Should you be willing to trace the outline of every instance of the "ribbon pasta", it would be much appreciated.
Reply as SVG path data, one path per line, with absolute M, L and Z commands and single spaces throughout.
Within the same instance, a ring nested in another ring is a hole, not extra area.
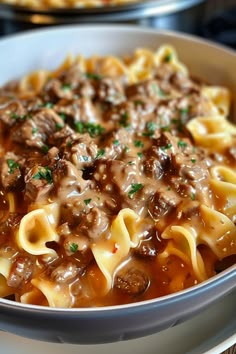
M 95 259 L 98 266 L 102 272 L 106 280 L 106 285 L 104 288 L 104 293 L 108 292 L 112 286 L 113 276 L 115 271 L 124 259 L 128 256 L 130 249 L 135 247 L 139 244 L 139 240 L 137 228 L 138 216 L 135 212 L 127 208 L 120 211 L 117 216 L 112 223 L 110 231 L 111 234 L 109 239 L 102 239 L 91 246 L 92 251 Z
M 22 248 L 30 254 L 37 255 L 47 255 L 56 256 L 56 252 L 52 249 L 46 246 L 46 242 L 58 241 L 59 237 L 52 226 L 46 213 L 44 209 L 37 209 L 32 211 L 25 215 L 21 221 L 17 238 L 17 242 L 20 248 Z

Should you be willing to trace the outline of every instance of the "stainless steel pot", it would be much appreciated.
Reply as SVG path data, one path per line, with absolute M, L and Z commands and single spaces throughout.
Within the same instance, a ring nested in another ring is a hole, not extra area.
M 182 31 L 197 34 L 202 23 L 204 10 L 205 0 L 147 0 L 140 2 L 118 6 L 105 6 L 97 8 L 69 9 L 55 9 L 37 10 L 19 6 L 0 4 L 0 32 L 6 34 L 18 31 L 47 25 L 91 23 L 129 23 L 152 27 Z

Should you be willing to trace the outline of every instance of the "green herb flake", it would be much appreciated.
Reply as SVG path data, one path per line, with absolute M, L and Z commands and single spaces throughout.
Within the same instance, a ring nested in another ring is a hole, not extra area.
M 161 146 L 161 148 L 160 146 L 161 150 L 166 150 L 172 148 L 172 144 L 169 143 L 165 146 Z
M 135 140 L 134 142 L 134 146 L 137 147 L 144 147 L 144 146 L 143 142 L 139 140 Z
M 33 127 L 35 128 L 32 128 L 32 134 L 34 134 L 38 132 L 38 128 L 37 127 Z
M 101 125 L 92 123 L 78 122 L 75 124 L 75 128 L 78 133 L 82 134 L 87 133 L 93 138 L 102 134 L 105 130 Z
M 119 146 L 120 142 L 119 144 L 119 140 L 114 140 L 113 143 L 114 145 Z
M 69 140 L 66 145 L 68 147 L 72 147 L 72 142 L 73 141 Z
M 89 199 L 85 199 L 84 201 L 85 205 L 88 205 L 91 201 L 92 199 L 90 197 Z
M 137 192 L 143 188 L 143 184 L 139 183 L 135 184 L 131 184 L 131 189 L 128 193 L 128 197 L 131 198 L 132 198 L 133 194 Z
M 195 194 L 193 193 L 191 193 L 191 200 L 193 200 L 194 202 L 195 198 Z
M 146 131 L 141 135 L 146 136 L 151 136 L 149 137 L 153 136 L 157 127 L 156 123 L 149 121 L 151 122 L 147 122 L 146 127 Z
M 179 146 L 177 147 L 183 148 L 187 147 L 188 144 L 186 142 L 179 140 L 177 144 Z
M 15 120 L 20 119 L 18 120 L 23 120 L 27 118 L 27 115 L 19 115 L 15 113 L 11 113 L 10 117 Z
M 143 157 L 143 153 L 142 152 L 138 152 L 137 155 L 140 159 Z
M 64 126 L 64 125 L 60 123 L 56 123 L 56 128 L 58 131 L 62 129 Z
M 42 103 L 42 107 L 46 108 L 51 109 L 55 106 L 54 105 L 52 102 L 47 102 L 43 104 Z
M 155 94 L 159 96 L 165 96 L 165 94 L 159 87 L 156 83 L 152 83 L 152 89 Z
M 62 90 L 65 91 L 67 91 L 71 90 L 71 85 L 69 84 L 63 84 L 62 86 Z
M 15 170 L 19 168 L 19 164 L 15 161 L 12 159 L 8 159 L 6 160 L 8 167 L 8 171 L 11 175 L 12 174 L 16 171 Z
M 130 149 L 129 148 L 126 144 L 124 148 L 125 153 L 129 152 Z
M 184 117 L 189 113 L 189 107 L 185 107 L 187 108 L 181 108 L 180 111 L 181 116 L 185 116 Z
M 196 159 L 195 158 L 191 158 L 191 162 L 194 163 L 196 163 Z
M 128 120 L 129 117 L 127 112 L 126 112 L 122 114 L 121 113 L 121 118 L 119 122 L 120 125 L 124 127 L 129 127 L 130 123 L 129 125 Z
M 86 78 L 91 79 L 97 81 L 101 80 L 101 76 L 95 73 L 87 73 L 85 74 Z
M 143 101 L 139 100 L 135 100 L 134 103 L 136 106 L 144 104 L 143 103 Z
M 164 58 L 164 62 L 170 62 L 171 61 L 173 57 L 173 53 L 168 53 Z
M 166 125 L 168 126 L 162 126 L 161 129 L 162 131 L 169 132 L 170 130 L 170 126 Z
M 63 121 L 65 121 L 66 117 L 65 113 L 60 113 L 62 112 L 58 113 L 58 114 Z
M 134 161 L 129 161 L 128 164 L 130 165 L 134 165 Z
M 48 146 L 44 144 L 45 145 L 42 145 L 41 149 L 45 154 L 48 153 L 49 149 L 49 147 Z
M 39 168 L 38 172 L 31 178 L 38 180 L 42 180 L 42 179 L 46 180 L 48 184 L 52 184 L 53 182 L 52 177 L 52 173 L 49 167 L 47 166 L 46 166 L 42 168 Z
M 77 252 L 78 248 L 78 244 L 74 243 L 73 242 L 70 246 L 70 251 L 74 253 Z
M 101 148 L 98 152 L 95 158 L 96 159 L 100 158 L 100 157 L 104 156 L 105 152 L 105 149 L 103 148 Z

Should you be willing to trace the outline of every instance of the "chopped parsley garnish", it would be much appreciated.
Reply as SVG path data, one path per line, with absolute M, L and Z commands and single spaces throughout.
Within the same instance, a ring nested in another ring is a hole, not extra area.
M 88 79 L 92 79 L 97 81 L 101 80 L 101 76 L 95 73 L 86 73 L 85 75 Z
M 183 141 L 179 140 L 181 141 L 178 141 L 177 145 L 179 145 L 177 146 L 183 148 L 187 147 L 187 143 Z
M 14 120 L 18 119 L 23 120 L 27 118 L 27 115 L 19 115 L 15 113 L 11 113 L 11 115 L 10 115 L 12 119 L 16 119 Z
M 143 184 L 139 183 L 135 184 L 131 184 L 131 189 L 128 193 L 128 197 L 130 198 L 134 195 L 133 194 L 137 192 L 143 188 Z
M 65 91 L 67 91 L 71 90 L 71 85 L 69 84 L 63 84 L 62 86 L 62 90 Z
M 195 194 L 193 193 L 191 193 L 191 200 L 193 200 L 194 202 L 195 198 Z
M 145 132 L 141 135 L 146 136 L 151 136 L 149 137 L 153 136 L 153 135 L 155 131 L 157 126 L 156 123 L 152 122 L 147 122 L 146 127 L 146 132 Z
M 82 122 L 78 122 L 75 124 L 75 128 L 77 132 L 81 134 L 88 133 L 92 138 L 101 135 L 104 131 L 105 129 L 100 125 L 98 124 Z
M 196 159 L 195 158 L 191 158 L 191 162 L 194 163 L 196 163 Z
M 72 146 L 72 142 L 73 141 L 69 140 L 66 145 L 67 147 L 71 147 Z
M 91 201 L 92 199 L 90 197 L 89 199 L 85 199 L 84 201 L 85 205 L 88 205 Z
M 152 89 L 156 95 L 157 94 L 159 96 L 165 96 L 165 93 L 160 89 L 156 83 L 153 83 L 152 85 Z
M 120 144 L 119 141 L 120 140 L 115 140 L 114 139 L 113 144 L 117 146 Z
M 134 103 L 137 107 L 137 105 L 142 105 L 143 103 L 143 101 L 139 100 L 135 100 Z
M 134 142 L 134 146 L 137 147 L 143 147 L 144 146 L 143 142 L 139 140 L 135 140 Z
M 124 127 L 128 127 L 129 125 L 128 120 L 129 116 L 128 118 L 128 113 L 126 112 L 121 115 L 121 120 L 120 118 L 119 124 Z
M 66 118 L 66 117 L 65 113 L 58 113 L 58 114 L 61 118 L 64 122 Z
M 185 123 L 186 120 L 189 112 L 190 107 L 188 107 L 180 109 L 181 118 L 181 122 L 184 123 Z
M 134 165 L 134 161 L 129 161 L 128 164 L 130 165 Z
M 129 151 L 129 147 L 126 145 L 124 148 L 125 153 L 127 153 Z
M 48 184 L 52 184 L 53 182 L 52 177 L 52 173 L 49 167 L 47 166 L 46 166 L 42 168 L 39 168 L 38 172 L 31 178 L 38 180 L 42 180 L 42 179 L 46 180 Z
M 143 154 L 142 152 L 138 152 L 137 155 L 139 158 L 142 158 Z
M 44 146 L 43 144 L 41 148 L 44 153 L 47 153 L 49 149 L 49 147 L 48 146 L 44 144 Z
M 170 126 L 166 125 L 168 126 L 162 126 L 161 129 L 163 131 L 168 131 L 166 132 L 170 131 Z
M 170 62 L 173 57 L 173 53 L 171 53 L 167 54 L 164 58 L 164 62 Z
M 16 171 L 15 170 L 19 168 L 19 164 L 15 161 L 12 159 L 8 159 L 6 160 L 8 167 L 8 171 L 11 175 L 12 174 Z
M 50 109 L 54 107 L 54 104 L 51 102 L 47 102 L 45 103 L 40 106 L 47 108 L 49 108 Z
M 60 123 L 56 123 L 56 128 L 57 130 L 61 130 L 62 129 L 64 125 Z
M 96 159 L 100 158 L 101 157 L 105 154 L 105 149 L 103 148 L 101 148 L 98 152 L 95 158 Z
M 77 252 L 78 248 L 78 244 L 74 243 L 73 242 L 70 246 L 70 251 L 74 253 Z
M 37 129 L 39 128 L 35 127 L 33 128 L 32 129 L 32 134 L 34 134 L 39 130 Z
M 161 150 L 166 150 L 171 148 L 172 146 L 173 145 L 169 143 L 165 146 L 161 146 L 161 148 L 160 146 Z

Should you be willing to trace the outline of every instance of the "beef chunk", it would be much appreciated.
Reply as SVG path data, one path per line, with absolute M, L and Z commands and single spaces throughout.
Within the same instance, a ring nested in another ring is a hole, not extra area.
M 53 134 L 57 132 L 64 124 L 63 120 L 56 114 L 53 110 L 44 108 L 39 111 L 39 112 L 34 115 L 30 119 L 26 119 L 17 129 L 15 129 L 12 135 L 12 140 L 21 144 L 25 144 L 30 147 L 36 147 L 42 149 L 45 144 L 47 144 L 48 139 L 53 136 Z
M 145 159 L 144 164 L 144 170 L 147 176 L 156 179 L 160 179 L 163 175 L 164 171 L 160 161 L 153 157 L 148 157 L 150 158 Z
M 109 160 L 105 162 L 101 160 L 97 163 L 97 167 L 95 171 L 93 176 L 95 180 L 100 184 L 102 189 L 106 191 L 111 191 L 115 188 L 120 192 L 124 192 L 130 187 L 132 183 L 137 183 L 137 167 L 136 163 L 132 164 L 129 164 L 119 160 Z
M 0 121 L 1 121 L 8 126 L 12 126 L 13 125 L 18 121 L 24 119 L 27 113 L 26 109 L 23 106 L 18 100 L 12 100 L 0 106 Z
M 62 145 L 62 150 L 64 150 L 63 157 L 64 158 L 71 161 L 77 168 L 81 169 L 85 166 L 89 165 L 90 163 L 94 161 L 98 154 L 98 149 L 97 145 L 94 141 L 88 134 L 74 134 L 70 136 L 68 136 L 65 140 Z
M 8 286 L 12 287 L 19 288 L 27 281 L 32 277 L 33 272 L 33 268 L 34 268 L 32 260 L 28 257 L 18 256 L 15 260 L 11 268 L 9 276 L 7 280 L 7 282 Z
M 2 185 L 5 189 L 10 190 L 21 187 L 23 183 L 23 179 L 20 167 L 21 167 L 21 162 L 19 161 L 19 157 L 14 154 L 15 153 L 8 152 L 4 157 L 1 162 L 1 183 Z
M 82 178 L 82 172 L 75 167 L 71 162 L 63 159 L 59 160 L 57 165 L 55 169 L 52 173 L 53 182 L 57 191 L 58 196 L 63 199 L 67 198 L 71 195 L 77 195 L 83 191 L 86 187 L 88 183 Z
M 140 83 L 129 85 L 126 90 L 126 94 L 128 98 L 135 97 L 138 99 L 141 97 L 147 98 L 151 98 L 151 99 L 156 101 L 163 97 L 163 92 L 160 90 L 158 81 L 154 79 L 155 80 L 149 80 L 143 81 Z
M 92 104 L 91 100 L 86 97 L 81 97 L 83 98 L 70 99 L 72 100 L 66 99 L 60 100 L 54 107 L 54 109 L 57 113 L 61 115 L 65 115 L 67 120 L 76 128 L 76 124 L 79 122 L 87 122 L 94 123 L 96 120 L 96 114 L 97 114 L 93 104 Z
M 111 103 L 114 105 L 116 105 L 120 103 L 125 100 L 123 88 L 119 81 L 114 79 L 108 78 L 102 78 L 97 82 L 96 89 L 96 98 L 100 101 L 104 102 Z
M 80 269 L 76 265 L 71 262 L 63 262 L 53 270 L 51 274 L 51 278 L 58 283 L 62 284 L 65 283 L 69 283 L 80 273 Z
M 37 165 L 36 164 L 33 168 L 29 168 L 28 171 L 26 169 L 25 180 L 25 198 L 27 201 L 34 202 L 42 200 L 47 198 L 50 191 L 53 187 L 52 181 L 52 176 L 50 168 Z
M 144 240 L 146 239 L 144 239 L 137 248 L 134 249 L 135 254 L 140 257 L 155 257 L 157 254 L 157 250 L 155 246 L 153 241 L 150 239 Z
M 62 84 L 64 83 L 58 79 L 52 79 L 48 81 L 44 88 L 44 92 L 42 94 L 43 99 L 46 101 L 48 101 L 54 103 L 58 101 L 60 99 L 65 98 L 69 99 L 73 98 L 73 92 L 70 87 L 69 85 Z
M 155 195 L 151 197 L 148 207 L 149 212 L 153 219 L 155 220 L 159 220 L 160 218 L 176 209 L 181 200 L 181 199 L 175 191 L 171 189 L 170 190 L 166 189 L 167 190 L 158 190 L 155 194 Z
M 140 295 L 146 291 L 149 285 L 149 279 L 145 272 L 138 269 L 132 268 L 124 270 L 123 270 L 118 273 L 115 278 L 114 287 L 118 289 L 127 294 L 131 295 L 136 296 Z
M 199 93 L 200 89 L 200 87 L 199 83 L 190 78 L 180 71 L 179 71 L 175 73 L 170 77 L 170 81 L 178 91 L 182 91 L 185 94 L 192 93 L 194 92 Z
M 0 235 L 3 236 L 7 235 L 9 238 L 9 235 L 13 234 L 19 226 L 22 217 L 23 216 L 19 214 L 14 212 L 10 212 L 8 215 L 6 220 L 0 224 Z M 2 242 L 2 237 L 1 240 Z
M 105 212 L 96 207 L 92 207 L 89 213 L 83 215 L 82 218 L 81 222 L 76 229 L 91 239 L 98 239 L 104 231 L 108 228 L 109 224 L 109 220 Z

